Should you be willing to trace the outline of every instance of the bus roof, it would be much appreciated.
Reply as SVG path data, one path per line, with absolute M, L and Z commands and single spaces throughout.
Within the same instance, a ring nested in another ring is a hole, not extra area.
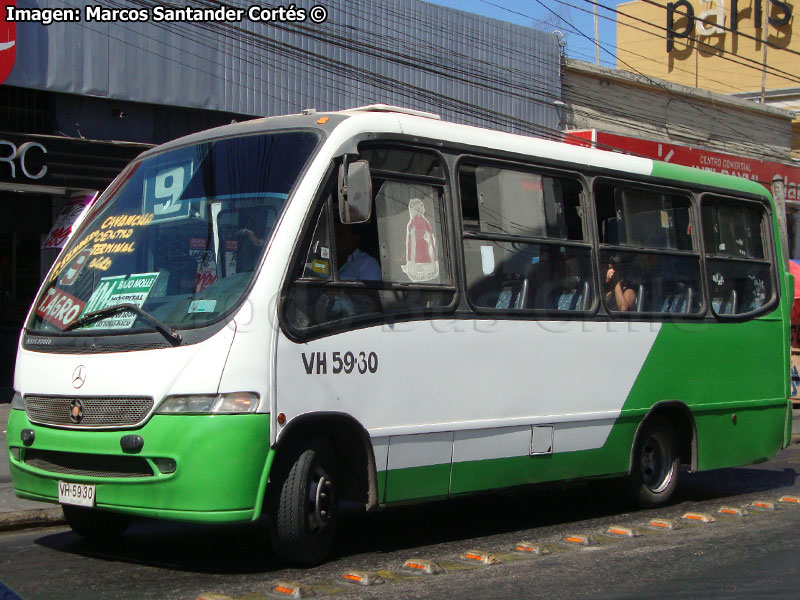
M 431 139 L 463 147 L 482 148 L 551 160 L 578 166 L 589 167 L 738 191 L 763 196 L 770 197 L 768 190 L 757 182 L 724 174 L 656 161 L 652 159 L 569 144 L 530 136 L 526 136 L 444 121 L 436 114 L 383 104 L 375 104 L 334 112 L 320 112 L 310 109 L 298 114 L 260 118 L 210 129 L 173 140 L 142 153 L 142 157 L 183 146 L 228 137 L 265 133 L 281 129 L 316 129 L 328 136 L 336 129 L 338 134 L 356 135 L 366 133 L 406 134 L 422 139 Z

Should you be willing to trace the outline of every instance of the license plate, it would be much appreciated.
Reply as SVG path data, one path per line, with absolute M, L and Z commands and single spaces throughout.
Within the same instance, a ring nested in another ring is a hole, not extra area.
M 95 485 L 72 483 L 59 481 L 58 486 L 58 499 L 59 503 L 91 507 L 95 506 Z

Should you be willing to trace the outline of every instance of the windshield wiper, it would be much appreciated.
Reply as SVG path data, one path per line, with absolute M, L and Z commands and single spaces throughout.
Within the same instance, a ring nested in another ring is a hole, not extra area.
M 182 341 L 182 335 L 160 321 L 142 308 L 132 303 L 122 303 L 116 305 L 100 309 L 87 314 L 66 327 L 64 331 L 69 331 L 90 323 L 100 320 L 122 311 L 132 311 L 149 323 L 175 346 L 179 345 Z

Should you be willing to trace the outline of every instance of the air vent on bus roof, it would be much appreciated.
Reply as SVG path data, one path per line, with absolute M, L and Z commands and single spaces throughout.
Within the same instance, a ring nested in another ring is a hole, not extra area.
M 388 112 L 406 114 L 437 120 L 441 120 L 440 115 L 433 113 L 427 112 L 396 106 L 384 104 L 373 104 L 345 110 L 341 112 Z

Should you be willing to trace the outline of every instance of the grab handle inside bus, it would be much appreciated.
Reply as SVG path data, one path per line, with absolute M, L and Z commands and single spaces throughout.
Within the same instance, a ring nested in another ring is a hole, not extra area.
M 349 162 L 346 155 L 339 170 L 338 185 L 339 214 L 341 223 L 352 224 L 363 223 L 369 220 L 371 216 L 372 198 L 372 184 L 368 161 L 363 160 Z

